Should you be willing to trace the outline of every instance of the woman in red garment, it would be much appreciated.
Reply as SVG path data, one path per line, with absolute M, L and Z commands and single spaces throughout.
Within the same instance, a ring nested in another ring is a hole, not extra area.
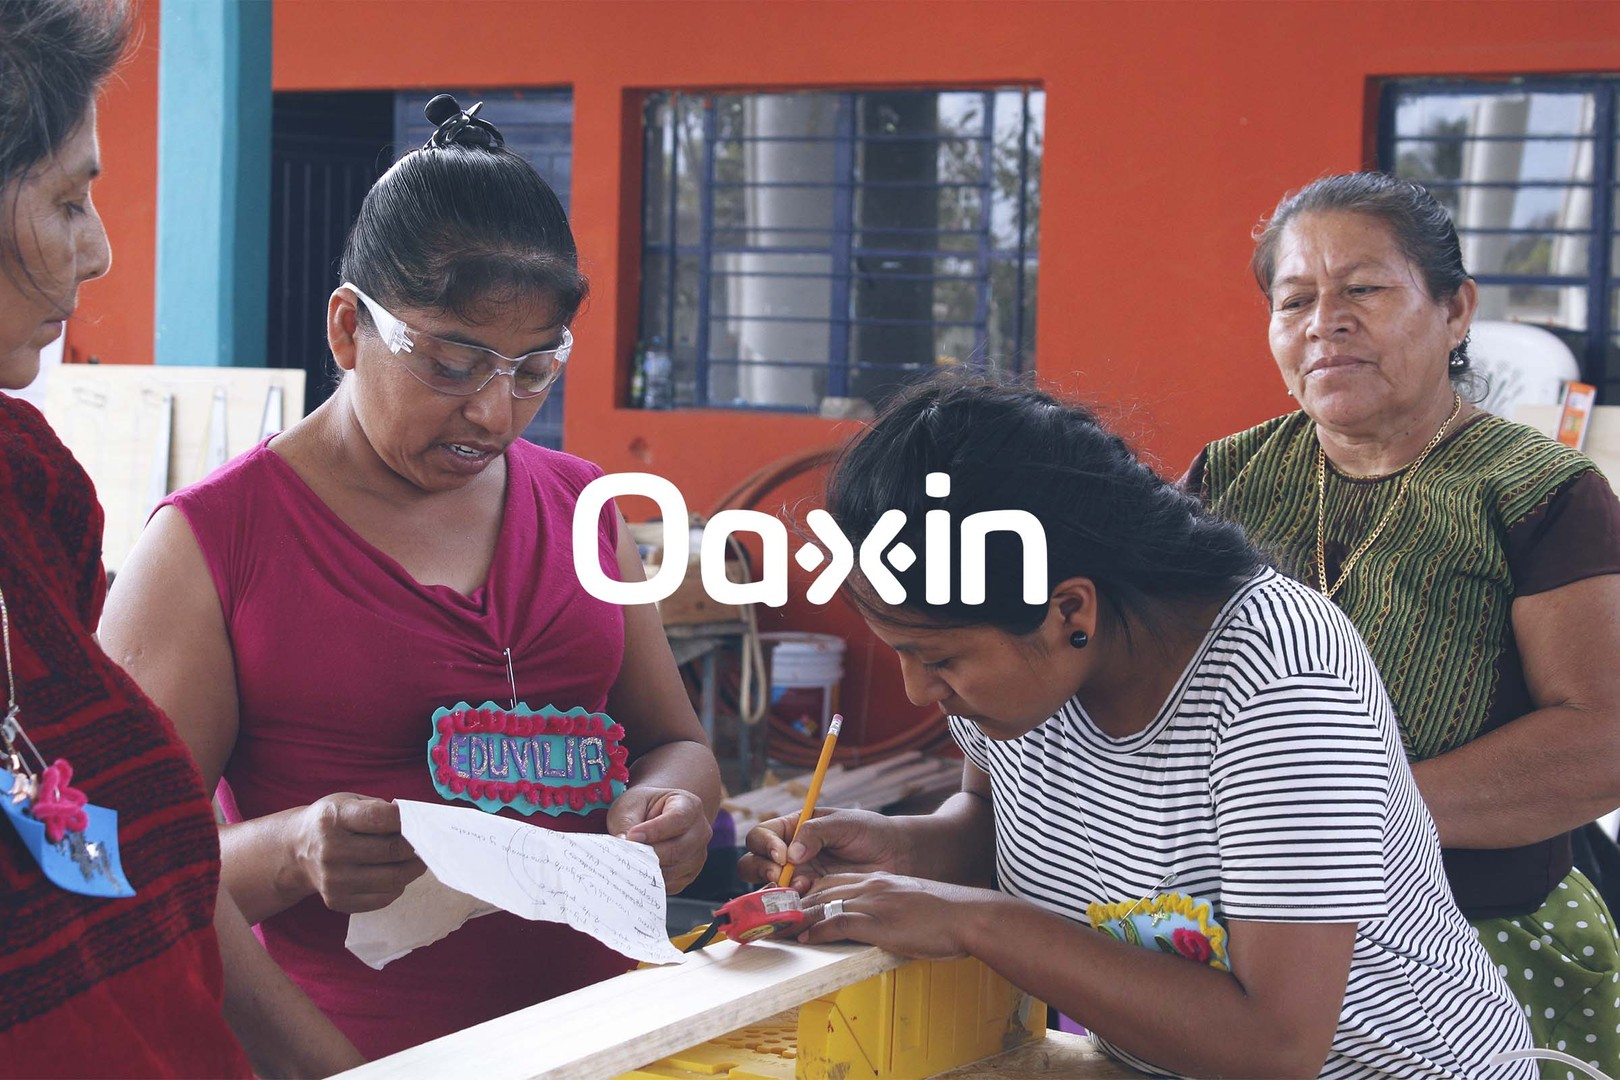
M 103 515 L 88 477 L 32 406 L 0 393 L 0 714 L 7 722 L 0 744 L 6 823 L 0 833 L 0 1074 L 23 1076 L 224 1076 L 318 1074 L 360 1063 L 357 1053 L 270 962 L 229 897 L 219 894 L 219 850 L 211 809 L 197 769 L 166 718 L 99 648 L 93 634 L 107 586 L 100 559 Z M 76 304 L 79 285 L 108 271 L 111 251 L 89 192 L 100 171 L 94 96 L 129 40 L 128 9 L 114 0 L 0 0 L 0 390 L 25 388 L 37 375 L 40 350 L 58 336 Z

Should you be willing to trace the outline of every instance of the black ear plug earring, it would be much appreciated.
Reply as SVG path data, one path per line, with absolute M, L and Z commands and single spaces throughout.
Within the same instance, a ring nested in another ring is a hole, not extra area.
M 1077 649 L 1083 649 L 1089 644 L 1089 636 L 1084 630 L 1077 630 L 1070 635 L 1070 641 L 1071 646 Z

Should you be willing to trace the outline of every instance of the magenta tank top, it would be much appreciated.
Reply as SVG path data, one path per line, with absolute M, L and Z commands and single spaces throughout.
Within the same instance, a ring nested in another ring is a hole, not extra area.
M 624 649 L 622 611 L 583 592 L 572 565 L 572 519 L 579 492 L 602 471 L 585 461 L 518 440 L 506 453 L 508 495 L 488 582 L 468 597 L 447 586 L 425 586 L 347 526 L 265 442 L 204 480 L 165 499 L 184 515 L 199 542 L 219 594 L 235 657 L 240 718 L 238 738 L 217 794 L 228 822 L 265 816 L 340 791 L 441 803 L 426 755 L 435 707 L 511 700 L 504 649 L 511 648 L 519 699 L 531 706 L 601 710 L 620 667 Z M 258 928 L 269 953 L 368 1058 L 388 1054 L 621 973 L 632 963 L 571 927 L 498 913 L 472 920 L 446 938 L 373 971 L 344 948 L 348 919 L 313 895 Z M 603 832 L 606 812 L 598 808 L 589 813 L 531 814 L 526 821 L 560 831 Z M 610 503 L 597 526 L 598 555 L 605 573 L 617 580 L 617 521 Z

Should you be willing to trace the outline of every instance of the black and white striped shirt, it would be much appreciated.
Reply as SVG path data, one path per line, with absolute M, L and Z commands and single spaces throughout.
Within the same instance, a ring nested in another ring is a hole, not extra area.
M 1127 901 L 1171 891 L 1211 901 L 1220 920 L 1358 923 L 1346 996 L 1323 1077 L 1534 1078 L 1532 1062 L 1486 1067 L 1491 1053 L 1532 1045 L 1522 1013 L 1454 903 L 1443 873 L 1437 834 L 1407 766 L 1389 701 L 1365 645 L 1342 613 L 1311 589 L 1266 569 L 1233 595 L 1154 721 L 1140 733 L 1116 740 L 1102 733 L 1073 699 L 1041 726 L 1014 741 L 993 741 L 957 716 L 949 722 L 966 755 L 992 778 L 1000 888 L 1084 924 L 1089 903 Z M 1139 1068 L 1155 1068 L 1103 1042 L 1109 1050 Z

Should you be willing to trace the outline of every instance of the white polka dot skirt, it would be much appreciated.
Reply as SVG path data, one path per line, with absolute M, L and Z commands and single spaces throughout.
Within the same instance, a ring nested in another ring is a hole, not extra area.
M 1620 944 L 1611 915 L 1593 886 L 1579 871 L 1572 871 L 1536 913 L 1516 918 L 1480 920 L 1473 924 L 1502 977 L 1525 1009 L 1536 1046 L 1571 1054 L 1612 1075 L 1620 1075 Z M 1564 1080 L 1570 1066 L 1548 1061 L 1541 1064 L 1542 1080 Z

